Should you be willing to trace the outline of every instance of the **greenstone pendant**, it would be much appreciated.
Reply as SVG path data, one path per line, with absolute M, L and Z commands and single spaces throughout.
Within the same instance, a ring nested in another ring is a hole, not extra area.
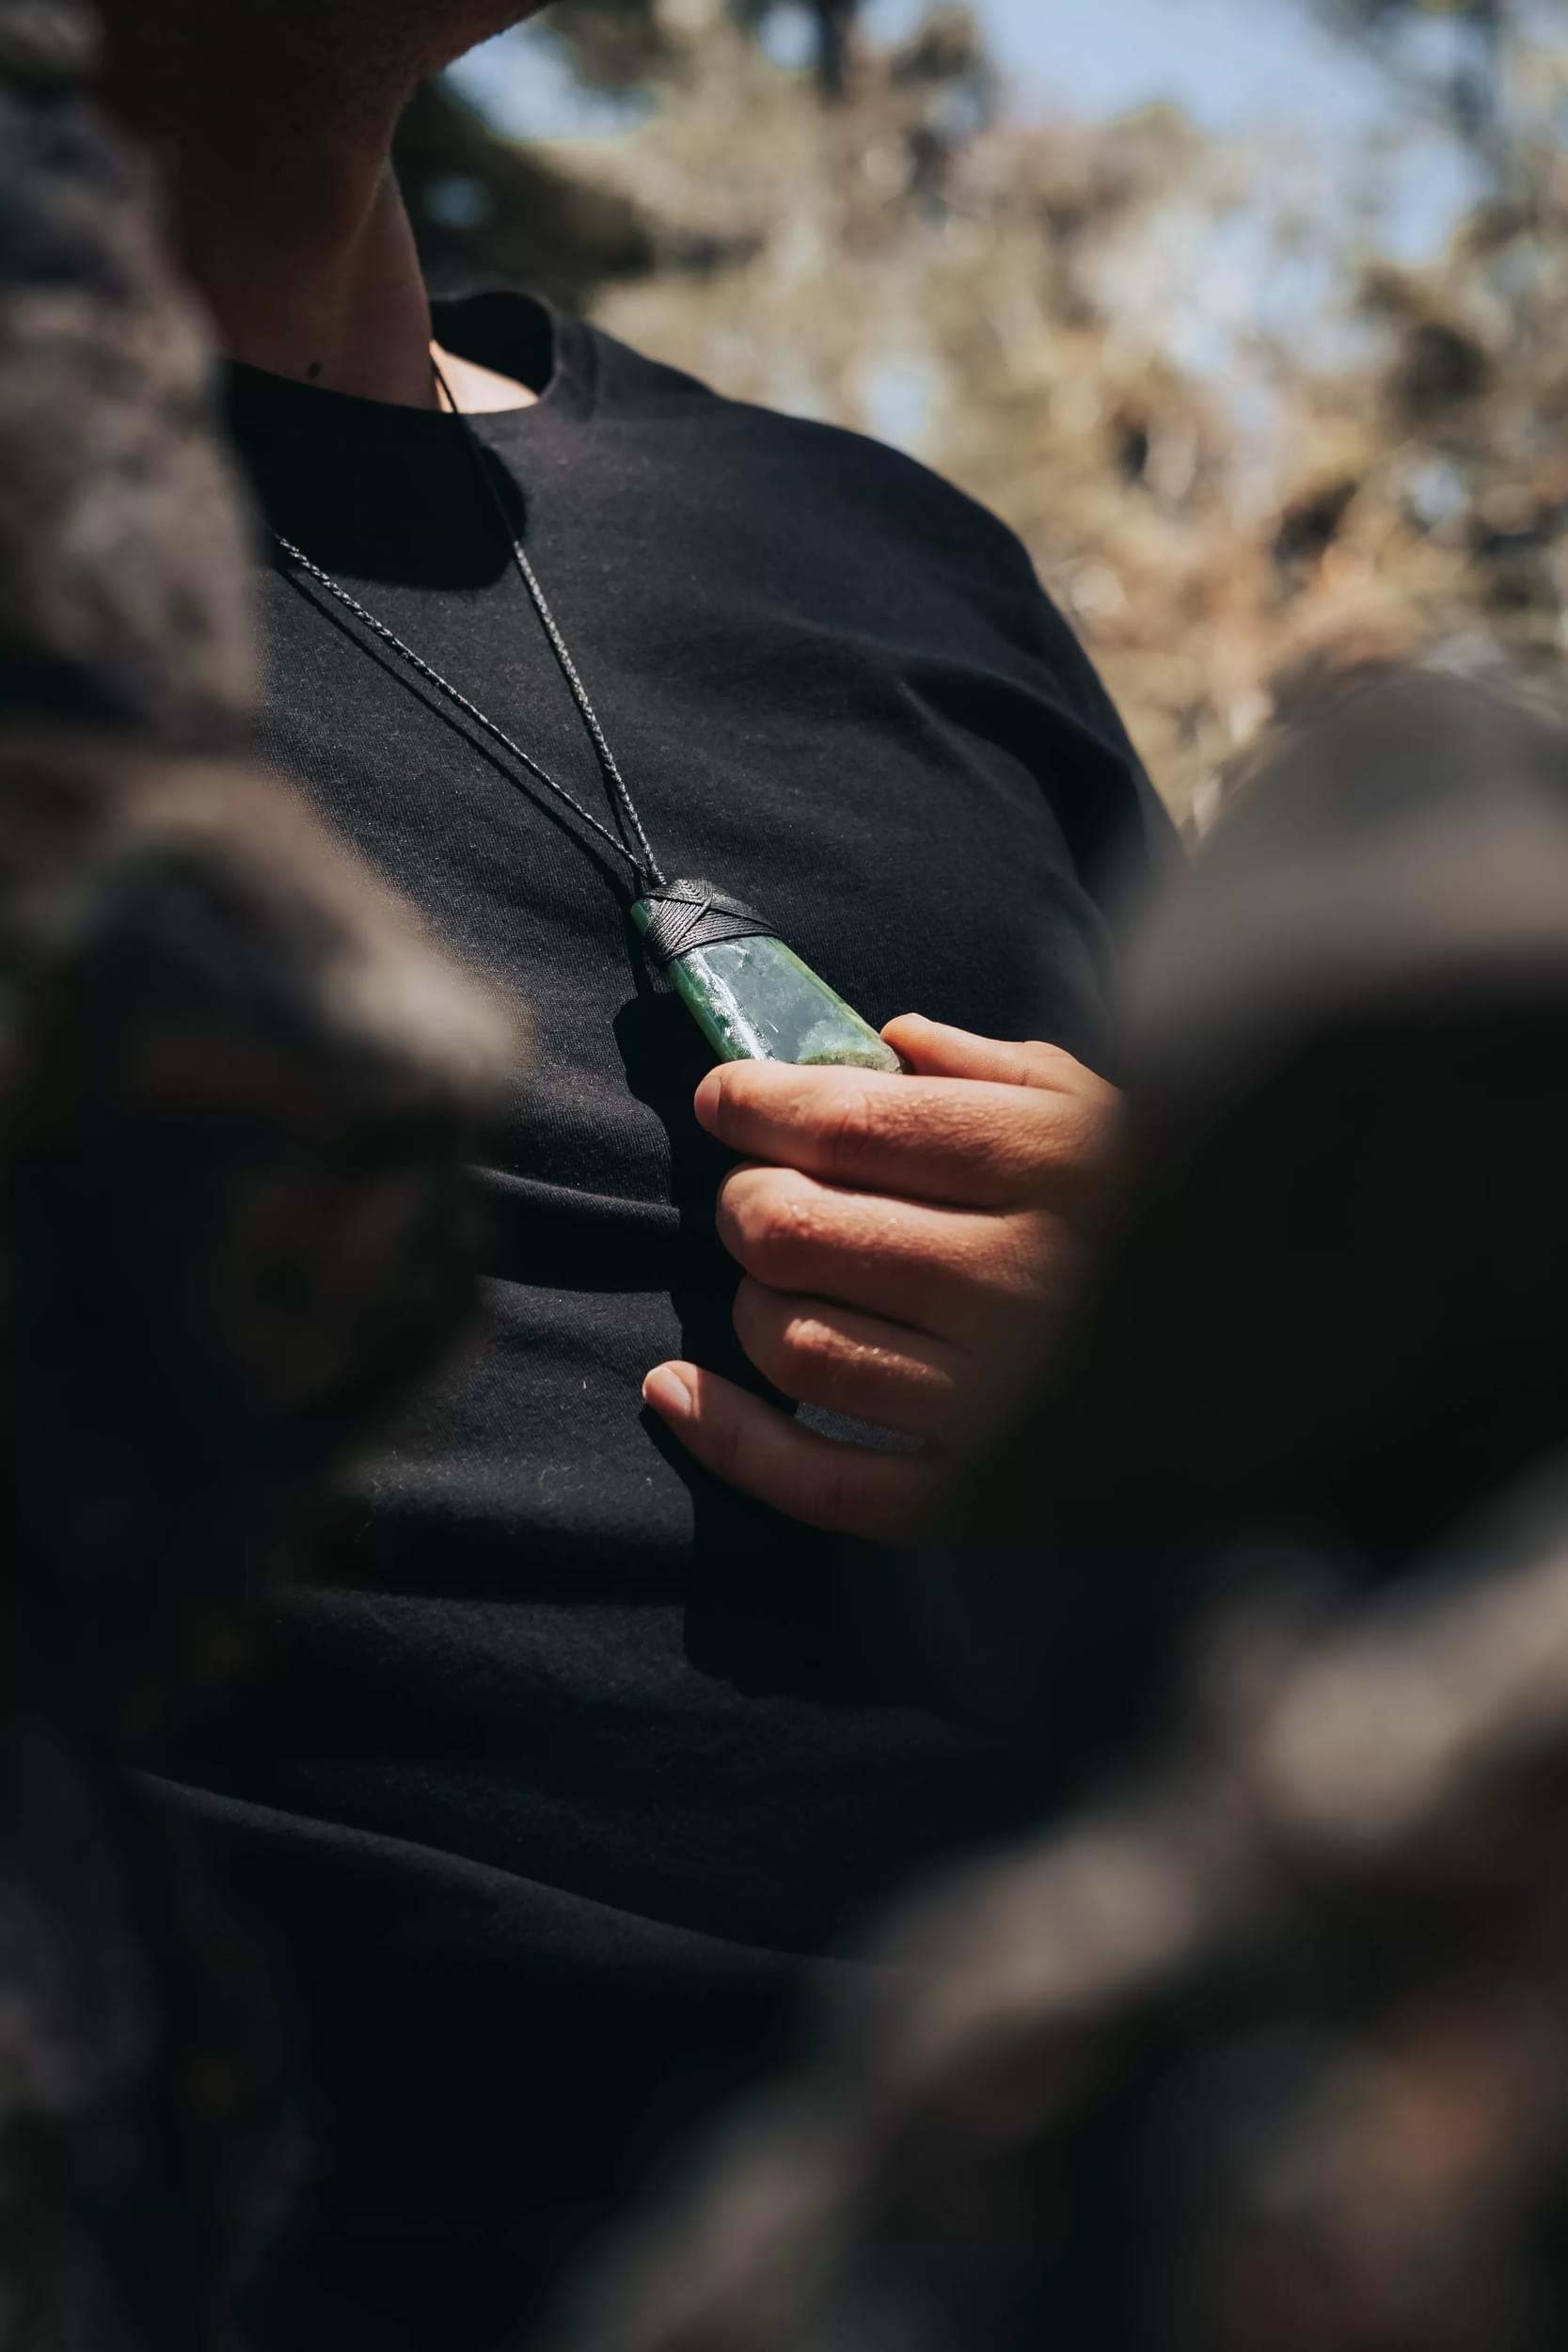
M 696 946 L 672 958 L 664 968 L 689 1012 L 721 1060 L 762 1059 L 806 1065 L 838 1065 L 897 1073 L 900 1059 L 869 1025 L 779 937 L 755 933 Z M 631 909 L 633 922 L 645 937 L 657 912 L 652 900 L 641 898 Z

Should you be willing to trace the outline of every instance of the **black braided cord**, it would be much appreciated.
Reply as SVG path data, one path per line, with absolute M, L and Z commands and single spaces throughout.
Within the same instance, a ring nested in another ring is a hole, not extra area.
M 293 564 L 314 580 L 368 628 L 511 755 L 522 767 L 577 815 L 625 863 L 640 877 L 643 869 L 626 845 L 480 708 L 283 534 L 275 531 L 272 537 Z
M 593 815 L 577 797 L 465 694 L 280 532 L 271 534 L 286 557 L 505 750 L 533 778 L 562 803 L 630 868 L 640 883 L 662 890 L 666 880 L 629 789 L 528 553 L 514 530 L 488 460 L 467 415 L 460 410 L 440 368 L 432 358 L 433 375 L 449 410 L 459 422 L 468 455 L 496 514 L 511 553 L 592 742 L 617 821 L 635 839 L 635 849 Z

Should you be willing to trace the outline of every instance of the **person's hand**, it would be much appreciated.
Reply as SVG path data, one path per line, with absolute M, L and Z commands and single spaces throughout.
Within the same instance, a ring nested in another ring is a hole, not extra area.
M 1067 1053 L 1045 1044 L 993 1041 L 911 1015 L 883 1032 L 911 1075 L 744 1061 L 722 1065 L 705 1077 L 694 1101 L 702 1126 L 745 1157 L 720 1190 L 719 1233 L 744 1271 L 734 1316 L 743 1351 L 780 1392 L 921 1441 L 917 1454 L 886 1452 L 831 1440 L 730 1382 L 681 1361 L 650 1372 L 642 1394 L 700 1462 L 725 1481 L 813 1527 L 895 1543 L 915 1537 L 949 1455 L 983 1424 L 1010 1369 L 1038 1351 L 1042 1308 L 1058 1293 L 1105 1169 L 1117 1096 Z

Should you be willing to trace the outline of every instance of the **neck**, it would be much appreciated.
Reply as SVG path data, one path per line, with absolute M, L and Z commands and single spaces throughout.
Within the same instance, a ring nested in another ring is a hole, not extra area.
M 182 56 L 178 75 L 140 43 L 134 72 L 112 65 L 108 96 L 128 125 L 150 141 L 164 177 L 173 242 L 187 276 L 210 309 L 226 356 L 269 372 L 368 398 L 426 407 L 436 405 L 430 368 L 430 310 L 408 219 L 390 166 L 389 146 L 407 85 L 391 72 L 377 89 L 315 90 L 309 113 L 302 112 L 299 92 L 307 77 L 279 75 L 276 60 L 244 49 L 204 55 L 206 85 L 193 87 Z

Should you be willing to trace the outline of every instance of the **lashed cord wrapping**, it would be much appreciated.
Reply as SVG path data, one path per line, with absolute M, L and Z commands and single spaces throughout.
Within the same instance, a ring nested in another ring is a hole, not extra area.
M 642 940 L 644 954 L 660 970 L 696 948 L 746 938 L 778 936 L 776 926 L 736 897 L 703 880 L 680 880 L 655 887 L 646 894 L 645 903 L 655 910 Z

